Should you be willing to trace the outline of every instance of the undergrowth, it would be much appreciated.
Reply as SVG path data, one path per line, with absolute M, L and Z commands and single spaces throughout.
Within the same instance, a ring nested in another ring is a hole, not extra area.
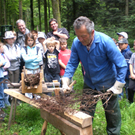
M 0 135 L 12 135 L 15 133 L 17 133 L 19 135 L 40 135 L 41 133 L 42 126 L 44 121 L 41 117 L 40 114 L 40 110 L 33 107 L 26 103 L 21 103 L 18 107 L 17 105 L 15 122 L 11 124 L 10 130 L 7 130 L 8 126 L 8 122 L 10 110 L 10 108 L 5 109 L 5 111 L 7 114 L 7 115 L 4 122 L 0 125 Z M 121 113 L 122 124 L 121 127 L 121 135 L 134 135 L 135 133 L 135 103 L 131 104 L 130 105 L 125 97 L 121 100 L 119 100 L 120 107 Z M 96 110 L 94 117 L 93 124 L 93 134 L 96 135 L 106 135 L 106 123 L 105 114 L 104 110 L 102 106 L 102 102 L 100 100 L 97 105 Z M 74 75 L 73 79 L 77 81 L 77 84 L 74 85 L 74 90 L 77 91 L 81 91 L 83 88 L 83 78 L 81 70 L 81 66 L 80 63 Z M 49 123 L 48 123 L 47 127 L 47 131 L 46 135 L 61 135 L 59 131 L 59 130 L 54 127 Z

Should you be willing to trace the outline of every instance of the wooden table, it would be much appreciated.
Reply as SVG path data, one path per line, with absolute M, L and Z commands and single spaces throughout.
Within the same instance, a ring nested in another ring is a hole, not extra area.
M 51 113 L 47 110 L 45 109 L 43 110 L 39 108 L 39 104 L 32 101 L 32 100 L 20 93 L 18 89 L 5 89 L 4 92 L 5 93 L 13 97 L 13 100 L 11 106 L 9 121 L 8 125 L 8 129 L 10 129 L 10 128 L 12 117 L 13 107 L 14 109 L 13 121 L 15 118 L 15 114 L 16 106 L 14 106 L 16 101 L 15 99 L 18 99 L 31 105 L 37 108 L 38 109 L 40 109 L 41 117 L 45 120 L 42 127 L 41 134 L 41 135 L 45 135 L 47 127 L 47 122 L 51 123 L 53 126 L 60 130 L 62 135 L 64 135 L 64 132 L 67 135 L 93 135 L 92 126 L 92 117 L 82 112 L 77 112 L 73 114 L 70 115 L 64 112 L 63 114 L 57 115 L 55 113 Z M 44 96 L 48 96 L 46 95 L 44 94 Z

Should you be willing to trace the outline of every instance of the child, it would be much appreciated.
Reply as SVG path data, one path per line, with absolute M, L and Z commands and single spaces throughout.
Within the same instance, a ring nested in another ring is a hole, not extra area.
M 130 103 L 133 103 L 134 96 L 135 90 L 135 53 L 133 53 L 129 61 L 130 77 L 129 82 L 128 95 L 128 99 Z M 135 44 L 133 47 L 135 51 Z
M 10 67 L 8 68 L 9 74 L 9 80 L 14 83 L 18 83 L 19 79 L 19 75 L 20 59 L 20 48 L 15 44 L 14 43 L 14 36 L 12 31 L 7 31 L 5 32 L 5 36 L 4 38 L 6 43 L 4 47 L 4 52 L 8 59 L 9 59 L 10 63 Z
M 122 39 L 123 38 L 129 39 L 128 38 L 128 34 L 125 32 L 119 32 L 121 33 L 117 33 L 118 37 L 118 41 Z
M 46 42 L 47 49 L 48 49 L 45 54 L 45 71 L 44 69 L 45 77 L 45 81 L 48 82 L 52 82 L 54 80 L 58 80 L 59 83 L 60 81 L 60 77 L 59 75 L 60 71 L 60 67 L 58 61 L 58 56 L 59 52 L 56 48 L 57 41 L 55 40 L 53 39 L 55 38 L 48 38 Z
M 27 74 L 34 74 L 39 72 L 40 70 L 39 62 L 43 61 L 42 60 L 41 52 L 39 48 L 36 46 L 34 36 L 33 37 L 32 33 L 28 33 L 26 36 L 25 41 L 25 48 L 24 46 L 21 50 L 21 54 L 23 59 L 25 63 L 25 67 L 27 70 Z M 30 93 L 25 93 L 26 96 L 30 98 L 32 98 L 32 94 Z
M 122 38 L 122 39 L 118 41 L 119 45 L 119 47 L 121 50 L 122 55 L 124 56 L 128 65 L 128 67 L 126 76 L 125 80 L 126 82 L 125 86 L 126 96 L 128 99 L 128 93 L 129 79 L 130 72 L 129 69 L 129 64 L 128 64 L 129 60 L 131 57 L 132 53 L 128 47 L 128 40 L 126 38 Z M 123 96 L 123 92 L 122 94 L 119 95 Z
M 2 80 L 3 82 L 4 76 L 4 67 L 3 69 L 4 65 L 5 67 L 6 61 L 2 53 L 1 52 L 3 52 L 3 45 L 1 42 L 0 45 L 0 120 L 3 120 L 6 115 L 5 114 L 3 110 L 1 109 L 4 108 L 5 108 L 4 101 L 4 90 Z
M 36 46 L 40 48 L 42 57 L 42 61 L 39 63 L 40 67 L 43 66 L 43 56 L 46 51 L 45 40 L 44 34 L 42 31 L 42 34 L 38 34 L 39 33 L 35 30 L 32 30 L 31 32 L 33 35 L 36 42 Z M 44 40 L 40 40 L 42 41 L 44 41 L 40 43 L 38 39 L 38 35 L 40 36 L 41 35 L 41 37 L 43 33 L 43 38 Z M 40 33 L 41 33 L 41 32 L 40 31 Z
M 39 32 L 38 35 L 38 41 L 42 46 L 42 52 L 45 53 L 47 49 L 45 44 L 46 42 L 45 34 L 43 32 Z
M 119 32 L 121 33 L 117 33 L 118 37 L 118 41 L 122 39 L 123 38 L 129 39 L 128 38 L 128 34 L 125 32 Z M 128 45 L 129 50 L 130 49 L 130 45 Z
M 58 56 L 60 68 L 60 76 L 62 77 L 63 76 L 65 72 L 66 66 L 70 58 L 71 52 L 71 50 L 67 49 L 67 40 L 64 38 L 60 38 L 59 40 L 60 44 L 60 48 L 61 48 Z
M 4 73 L 3 71 L 4 77 L 4 79 L 8 79 L 8 68 L 10 67 L 10 63 L 5 54 L 4 53 L 4 47 L 3 49 L 4 44 L 2 43 L 0 43 L 0 52 L 4 59 L 5 59 L 6 63 L 4 67 L 3 66 L 4 70 Z M 5 92 L 4 94 L 4 102 L 5 106 L 10 106 L 9 99 L 9 94 L 8 96 Z M 7 83 L 3 83 L 3 87 L 4 89 L 8 89 Z

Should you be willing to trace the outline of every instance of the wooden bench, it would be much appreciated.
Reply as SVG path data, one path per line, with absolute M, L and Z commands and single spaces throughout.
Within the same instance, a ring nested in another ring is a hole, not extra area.
M 51 124 L 62 132 L 60 133 L 64 135 L 64 133 L 68 135 L 93 135 L 92 128 L 92 117 L 82 112 L 78 112 L 70 115 L 64 112 L 63 114 L 57 115 L 53 113 L 50 113 L 48 110 L 44 109 L 45 110 L 40 109 L 41 117 L 46 121 L 43 124 L 41 132 L 41 135 L 45 135 L 47 127 L 47 122 L 51 123 Z M 8 125 L 8 129 L 10 129 L 10 126 L 12 118 L 13 107 L 14 105 L 14 117 L 13 117 L 15 120 L 15 110 L 16 108 L 14 102 L 15 104 L 15 99 L 18 99 L 31 105 L 39 109 L 39 104 L 34 102 L 33 101 L 22 94 L 20 93 L 18 89 L 5 89 L 4 92 L 5 93 L 13 97 L 13 100 L 11 105 L 10 116 Z M 43 96 L 48 96 L 44 94 L 43 94 Z

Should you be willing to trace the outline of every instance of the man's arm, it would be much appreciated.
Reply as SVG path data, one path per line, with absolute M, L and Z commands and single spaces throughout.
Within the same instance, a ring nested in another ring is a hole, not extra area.
M 115 44 L 111 38 L 108 38 L 106 41 L 105 46 L 106 52 L 107 50 L 107 55 L 110 61 L 115 65 L 117 72 L 116 80 L 122 83 L 125 83 L 125 78 L 127 71 L 127 63 L 124 57 L 121 53 L 117 48 Z
M 58 31 L 54 31 L 53 34 L 56 35 L 61 38 L 65 38 L 68 39 L 69 38 L 69 34 L 66 28 L 59 28 Z
M 59 33 L 58 31 L 54 31 L 53 34 L 56 35 L 61 38 L 65 38 L 68 39 L 68 36 L 65 34 Z
M 71 55 L 65 70 L 65 73 L 63 77 L 68 77 L 70 80 L 72 78 L 76 69 L 77 68 L 80 61 L 79 56 L 78 58 L 78 53 L 76 49 L 77 44 L 78 45 L 77 41 L 76 44 L 74 39 L 71 50 Z

